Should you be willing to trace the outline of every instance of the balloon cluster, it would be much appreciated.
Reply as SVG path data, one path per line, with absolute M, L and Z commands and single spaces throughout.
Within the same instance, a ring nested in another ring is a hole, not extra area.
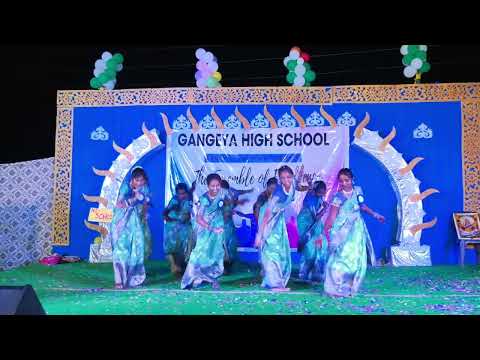
M 95 89 L 105 88 L 109 90 L 113 90 L 115 86 L 116 82 L 116 74 L 123 69 L 123 65 L 124 57 L 118 53 L 114 55 L 107 51 L 102 54 L 101 58 L 95 62 L 95 68 L 93 72 L 95 77 L 90 80 L 90 86 Z
M 196 68 L 197 70 L 195 74 L 196 83 L 197 87 L 202 88 L 206 87 L 211 88 L 221 87 L 220 80 L 221 82 L 222 77 L 220 72 L 218 72 L 218 63 L 216 57 L 210 52 L 208 52 L 202 48 L 196 50 L 195 54 L 198 61 L 196 64 Z
M 431 68 L 430 64 L 427 61 L 427 52 L 428 48 L 427 45 L 403 45 L 400 49 L 401 54 L 404 55 L 402 61 L 403 65 L 405 65 L 405 68 L 403 72 L 405 77 L 412 78 L 417 75 L 428 72 Z
M 315 72 L 311 68 L 310 64 L 308 63 L 310 60 L 310 55 L 306 53 L 301 51 L 299 47 L 293 47 L 290 51 L 289 56 L 285 57 L 283 62 L 289 71 L 289 72 L 286 78 L 287 82 L 292 85 L 301 87 L 304 86 L 310 86 L 313 81 L 315 80 L 316 76 Z

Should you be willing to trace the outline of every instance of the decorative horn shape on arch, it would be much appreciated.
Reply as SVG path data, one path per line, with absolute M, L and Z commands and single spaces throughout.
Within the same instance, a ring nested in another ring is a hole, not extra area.
M 187 117 L 191 123 L 192 125 L 192 130 L 195 132 L 199 130 L 199 125 L 197 121 L 191 112 L 190 105 L 187 109 Z
M 96 175 L 106 177 L 108 176 L 110 179 L 115 180 L 115 175 L 112 171 L 108 170 L 99 170 L 94 167 L 92 167 L 93 171 Z
M 386 148 L 395 137 L 396 135 L 396 130 L 394 126 L 391 132 L 390 132 L 388 136 L 384 138 L 379 147 L 379 150 L 383 152 L 384 152 Z
M 291 107 L 291 113 L 295 119 L 296 119 L 299 124 L 299 125 L 301 128 L 305 128 L 306 126 L 304 119 L 301 116 L 294 108 L 293 104 Z
M 130 163 L 133 161 L 134 157 L 135 156 L 128 151 L 120 147 L 113 141 L 113 148 L 119 153 L 123 155 L 127 158 Z
M 147 128 L 145 124 L 145 122 L 143 122 L 142 125 L 142 131 L 147 138 L 148 138 L 150 143 L 150 147 L 153 148 L 159 145 L 161 145 L 160 144 L 157 139 Z
M 265 103 L 264 107 L 263 112 L 265 116 L 268 120 L 271 128 L 276 128 L 278 127 L 276 121 L 272 115 L 269 112 Z
M 224 129 L 225 126 L 220 118 L 216 113 L 214 108 L 212 105 L 211 111 L 211 115 L 212 117 L 216 123 L 218 129 Z
M 170 126 L 168 118 L 166 114 L 164 113 L 160 113 L 161 117 L 162 117 L 163 123 L 167 136 L 171 135 L 173 132 L 172 128 Z
M 429 196 L 435 193 L 439 193 L 439 190 L 432 188 L 431 188 L 419 194 L 414 194 L 409 197 L 409 201 L 414 202 L 422 201 Z
M 320 112 L 323 117 L 327 120 L 332 128 L 335 128 L 337 125 L 336 120 L 329 114 L 323 109 L 323 106 L 320 106 Z
M 415 166 L 421 161 L 425 159 L 421 157 L 417 157 L 410 161 L 410 162 L 406 167 L 402 168 L 399 170 L 399 174 L 402 176 L 406 175 L 408 172 L 412 171 Z
M 436 217 L 431 221 L 426 223 L 414 225 L 409 229 L 413 236 L 414 235 L 418 232 L 418 231 L 426 229 L 431 228 L 437 223 L 437 219 Z
M 357 127 L 354 132 L 354 137 L 358 139 L 360 139 L 362 136 L 364 131 L 363 130 L 369 122 L 370 120 L 370 116 L 368 112 L 367 112 L 364 118 L 359 124 Z
M 245 129 L 250 129 L 250 124 L 248 120 L 244 115 L 239 112 L 237 105 L 234 112 L 237 117 L 242 124 Z
M 108 201 L 107 199 L 100 196 L 90 196 L 83 194 L 82 194 L 84 199 L 89 202 L 96 202 L 101 204 L 105 207 L 109 206 L 108 205 Z
M 108 231 L 105 227 L 97 225 L 90 223 L 86 220 L 84 220 L 84 224 L 87 228 L 91 230 L 96 231 L 102 235 L 102 237 L 106 237 L 108 235 Z

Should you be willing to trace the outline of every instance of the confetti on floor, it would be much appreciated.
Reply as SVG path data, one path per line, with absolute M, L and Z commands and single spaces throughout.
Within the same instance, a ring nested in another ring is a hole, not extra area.
M 259 271 L 246 264 L 238 264 L 236 272 L 220 279 L 221 289 L 214 291 L 209 285 L 196 290 L 180 290 L 179 279 L 171 275 L 165 262 L 155 261 L 147 263 L 147 281 L 141 288 L 128 290 L 114 290 L 113 285 L 113 276 L 111 264 L 93 264 L 85 263 L 63 264 L 51 267 L 35 264 L 13 270 L 0 272 L 0 285 L 15 286 L 29 284 L 33 286 L 48 315 L 143 315 L 147 314 L 182 315 L 349 315 L 357 314 L 376 315 L 411 315 L 480 314 L 480 266 L 445 266 L 402 268 L 384 267 L 370 268 L 359 294 L 355 298 L 335 299 L 323 295 L 321 284 L 311 284 L 295 280 L 294 275 L 289 284 L 291 293 L 273 293 L 261 288 Z

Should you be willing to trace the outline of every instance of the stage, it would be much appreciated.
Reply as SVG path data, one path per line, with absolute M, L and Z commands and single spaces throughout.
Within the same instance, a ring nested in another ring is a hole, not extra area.
M 88 263 L 62 264 L 51 267 L 35 264 L 0 273 L 0 285 L 32 285 L 48 315 L 147 315 L 151 314 L 168 315 L 352 315 L 356 314 L 373 315 L 411 315 L 480 314 L 480 267 L 474 266 L 395 267 L 369 268 L 365 281 L 358 295 L 353 298 L 335 299 L 324 296 L 319 285 L 299 282 L 292 278 L 289 285 L 293 291 L 289 293 L 274 294 L 261 288 L 259 270 L 254 263 L 241 263 L 235 273 L 220 278 L 221 290 L 215 291 L 208 286 L 197 290 L 183 291 L 179 289 L 179 280 L 169 273 L 166 261 L 147 262 L 148 279 L 144 287 L 130 290 L 113 290 L 113 276 L 111 264 L 92 264 Z

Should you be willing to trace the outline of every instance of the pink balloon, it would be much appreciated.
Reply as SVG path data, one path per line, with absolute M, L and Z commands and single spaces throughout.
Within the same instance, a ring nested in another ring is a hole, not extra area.
M 204 62 L 200 62 L 199 68 L 198 68 L 202 73 L 206 73 L 210 71 L 209 70 L 207 64 Z
M 196 71 L 195 75 L 195 79 L 198 80 L 202 77 L 202 72 L 200 71 Z

